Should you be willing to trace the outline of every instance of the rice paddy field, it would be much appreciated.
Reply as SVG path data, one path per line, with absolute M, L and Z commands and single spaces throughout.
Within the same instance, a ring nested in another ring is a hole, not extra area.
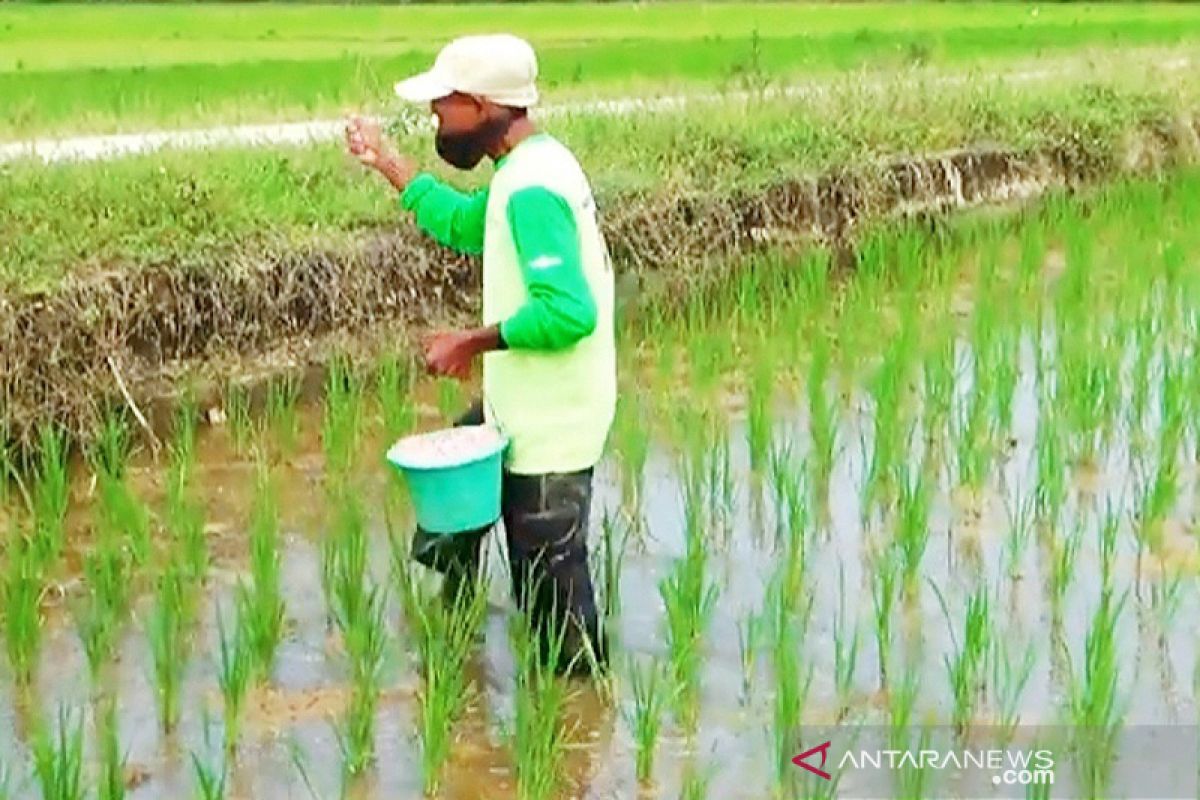
M 399 147 L 433 168 L 428 134 L 388 101 L 390 82 L 425 64 L 446 37 L 505 26 L 537 44 L 551 101 L 697 91 L 715 97 L 662 113 L 549 117 L 546 126 L 581 155 L 605 214 L 620 223 L 620 406 L 595 483 L 589 550 L 613 667 L 589 679 L 556 679 L 537 660 L 529 622 L 513 608 L 501 535 L 490 536 L 484 592 L 446 605 L 438 578 L 409 558 L 415 511 L 383 454 L 403 435 L 446 427 L 480 387 L 426 376 L 407 335 L 350 325 L 320 358 L 269 358 L 318 336 L 297 319 L 259 330 L 253 296 L 203 299 L 213 332 L 170 314 L 196 275 L 262 271 L 279 262 L 333 281 L 343 266 L 444 280 L 411 298 L 430 324 L 457 322 L 474 283 L 422 268 L 392 196 L 369 182 L 336 146 L 162 152 L 88 164 L 0 164 L 0 378 L 43 341 L 57 342 L 26 382 L 0 385 L 0 798 L 415 798 L 539 800 L 653 798 L 1192 798 L 1200 796 L 1200 246 L 1196 54 L 1200 8 L 1184 3 L 727 3 L 413 5 L 0 5 L 0 139 L 338 115 L 347 104 L 387 113 Z M 48 403 L 74 389 L 97 422 L 84 437 L 49 410 L 20 444 L 8 431 L 10 406 L 24 390 Z M 943 164 L 954 202 L 878 210 L 880 175 L 898 163 L 921 185 Z M 786 206 L 813 179 L 813 229 L 763 217 L 754 246 L 692 250 L 772 205 Z M 17 329 L 3 316 L 99 284 L 94 305 Z M 1005 158 L 1024 167 L 991 205 L 963 200 Z M 261 351 L 224 352 L 220 333 L 238 328 Z M 111 340 L 85 325 L 109 314 L 133 333 Z M 101 361 L 106 392 L 72 385 Z M 961 153 L 992 153 L 974 172 L 949 165 Z M 696 233 L 673 248 L 661 231 Z M 316 315 L 332 293 L 298 306 Z M 853 219 L 821 227 L 830 208 Z
M 503 28 L 526 37 L 540 50 L 544 86 L 550 99 L 600 93 L 636 95 L 769 80 L 786 81 L 866 67 L 890 70 L 916 64 L 958 65 L 997 64 L 1019 57 L 1194 42 L 1200 31 L 1200 11 L 1187 4 L 1152 3 L 1074 4 L 928 4 L 724 3 L 652 3 L 396 6 L 339 6 L 295 4 L 50 5 L 6 4 L 0 11 L 0 133 L 6 139 L 61 133 L 333 116 L 387 95 L 394 78 L 425 66 L 444 39 L 462 33 Z
M 333 365 L 319 404 L 298 403 L 294 383 L 273 383 L 261 408 L 242 392 L 226 397 L 217 426 L 198 430 L 189 407 L 155 453 L 115 414 L 97 445 L 75 460 L 52 429 L 3 502 L 10 531 L 3 562 L 5 672 L 0 732 L 9 792 L 69 799 L 92 787 L 103 797 L 260 796 L 630 797 L 638 791 L 684 797 L 863 796 L 850 768 L 829 783 L 792 765 L 813 730 L 833 730 L 834 741 L 882 730 L 893 745 L 938 735 L 1035 742 L 1055 754 L 1054 786 L 1027 786 L 1032 796 L 1181 797 L 1195 789 L 1194 760 L 1164 752 L 1149 780 L 1121 755 L 1151 726 L 1194 726 L 1197 664 L 1195 499 L 1200 385 L 1195 214 L 1200 206 L 1200 175 L 1188 171 L 1168 181 L 1119 184 L 1084 198 L 1053 197 L 1017 215 L 975 215 L 929 230 L 901 224 L 871 232 L 850 275 L 832 273 L 824 251 L 745 263 L 730 284 L 656 311 L 622 333 L 625 389 L 609 455 L 599 471 L 593 556 L 617 668 L 597 683 L 555 682 L 526 657 L 528 632 L 509 614 L 503 570 L 493 558 L 491 598 L 447 615 L 428 580 L 405 556 L 411 521 L 401 484 L 381 466 L 381 445 L 414 428 L 434 427 L 460 409 L 468 391 L 454 383 L 426 384 L 397 352 L 369 371 Z M 983 796 L 942 770 L 905 768 L 890 775 L 889 797 Z

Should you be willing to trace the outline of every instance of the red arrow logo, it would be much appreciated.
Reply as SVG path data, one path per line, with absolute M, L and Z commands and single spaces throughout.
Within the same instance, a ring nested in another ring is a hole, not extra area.
M 831 774 L 821 769 L 825 766 L 827 759 L 828 751 L 831 745 L 830 740 L 826 742 L 810 749 L 796 756 L 792 759 L 792 763 L 813 773 L 826 780 L 831 780 Z M 820 754 L 820 768 L 807 763 L 806 759 L 819 752 Z

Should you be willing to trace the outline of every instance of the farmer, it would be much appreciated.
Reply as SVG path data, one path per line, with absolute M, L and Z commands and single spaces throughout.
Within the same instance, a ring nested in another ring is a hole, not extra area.
M 463 194 L 396 153 L 374 123 L 355 117 L 347 127 L 348 148 L 360 161 L 381 173 L 400 193 L 400 206 L 414 213 L 416 224 L 443 245 L 482 257 L 483 327 L 437 333 L 426 342 L 425 357 L 429 373 L 465 379 L 477 358 L 483 364 L 483 397 L 458 424 L 495 423 L 510 439 L 502 484 L 502 513 L 516 604 L 529 612 L 545 646 L 551 635 L 562 635 L 562 655 L 555 667 L 575 671 L 604 662 L 605 646 L 600 633 L 588 563 L 587 535 L 593 468 L 600 458 L 614 413 L 616 393 L 612 269 L 588 180 L 572 153 L 560 142 L 539 130 L 527 112 L 538 100 L 536 56 L 529 43 L 508 34 L 461 37 L 444 47 L 429 71 L 398 83 L 394 90 L 406 101 L 429 104 L 437 120 L 436 149 L 441 158 L 460 170 L 473 170 L 487 155 L 496 166 L 489 187 Z M 476 583 L 486 529 L 438 537 L 416 530 L 412 557 L 445 575 L 444 590 L 449 597 Z

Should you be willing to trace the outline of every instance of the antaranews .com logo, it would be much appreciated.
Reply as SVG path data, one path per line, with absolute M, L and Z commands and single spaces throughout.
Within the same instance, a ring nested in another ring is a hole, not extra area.
M 799 746 L 790 753 L 793 779 L 827 785 L 827 791 L 847 800 L 899 796 L 895 793 L 918 787 L 925 797 L 1016 798 L 1051 795 L 1056 798 L 1153 798 L 1169 800 L 1200 797 L 1200 728 L 1195 725 L 1128 725 L 1091 729 L 1074 726 L 973 727 L 965 733 L 947 725 L 898 730 L 889 726 L 805 726 L 798 732 Z
M 1049 749 L 989 749 L 869 749 L 858 748 L 845 750 L 835 768 L 840 771 L 868 769 L 898 771 L 906 769 L 935 771 L 950 770 L 960 772 L 971 769 L 991 772 L 991 784 L 1021 786 L 1054 785 L 1055 765 L 1053 754 Z M 832 780 L 832 774 L 826 770 L 832 742 L 828 740 L 795 756 L 791 762 L 825 780 Z

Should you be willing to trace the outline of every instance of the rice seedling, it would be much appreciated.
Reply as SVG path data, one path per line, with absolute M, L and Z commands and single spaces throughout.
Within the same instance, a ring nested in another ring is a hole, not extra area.
M 621 610 L 620 580 L 628 542 L 631 535 L 631 526 L 621 525 L 606 513 L 601 521 L 603 535 L 600 552 L 602 560 L 601 573 L 602 577 L 603 597 L 602 603 L 603 615 L 606 625 L 617 620 Z
M 1006 499 L 1005 508 L 1007 520 L 1004 554 L 1005 567 L 1010 579 L 1015 580 L 1021 576 L 1023 559 L 1033 532 L 1035 508 L 1035 500 L 1033 496 L 1025 497 L 1018 492 L 1018 499 Z
M 110 411 L 104 418 L 95 443 L 88 448 L 88 460 L 95 473 L 118 481 L 125 477 L 126 465 L 131 446 L 128 428 L 120 415 Z
M 957 478 L 959 485 L 975 491 L 981 488 L 988 475 L 991 457 L 990 448 L 988 404 L 990 388 L 988 373 L 977 362 L 974 382 L 959 411 L 955 426 L 954 439 L 956 450 L 956 460 Z
M 1039 423 L 1036 441 L 1036 460 L 1037 484 L 1035 490 L 1035 502 L 1039 520 L 1044 527 L 1052 527 L 1058 524 L 1067 496 L 1067 471 L 1060 419 L 1055 412 L 1044 407 L 1039 414 Z
M 812 680 L 812 669 L 808 665 L 802 670 L 800 665 L 803 623 L 781 614 L 777 618 L 772 653 L 775 682 L 772 728 L 772 752 L 776 767 L 776 784 L 782 789 L 793 787 L 795 778 L 795 769 L 791 762 L 800 741 L 800 728 Z
M 34 737 L 33 752 L 35 772 L 44 800 L 83 800 L 87 793 L 83 777 L 83 725 L 81 719 L 73 719 L 64 707 L 59 707 L 57 731 L 52 736 L 43 723 L 39 725 Z
M 415 383 L 414 365 L 407 359 L 392 353 L 383 357 L 378 364 L 376 384 L 378 402 L 384 430 L 389 440 L 394 440 L 408 433 L 413 428 L 416 418 L 415 408 L 412 402 L 412 394 Z
M 1153 343 L 1158 333 L 1155 329 L 1152 317 L 1141 316 L 1148 324 L 1135 325 L 1133 329 L 1132 345 L 1133 361 L 1130 370 L 1130 392 L 1128 404 L 1130 426 L 1135 431 L 1140 431 L 1143 427 L 1149 405 L 1150 391 L 1152 387 L 1151 370 L 1155 350 Z
M 348 361 L 338 358 L 332 361 L 327 374 L 322 436 L 322 444 L 325 455 L 327 472 L 336 479 L 345 476 L 353 465 L 359 447 L 362 422 L 362 388 L 358 378 L 353 372 Z
M 1160 641 L 1166 641 L 1166 637 L 1179 610 L 1183 599 L 1182 591 L 1184 587 L 1182 571 L 1177 567 L 1167 567 L 1165 575 L 1158 579 L 1149 583 L 1150 606 L 1159 629 Z
M 639 782 L 646 783 L 653 777 L 657 744 L 662 722 L 662 714 L 668 698 L 659 662 L 655 660 L 648 661 L 646 670 L 641 670 L 631 659 L 629 667 L 631 706 L 626 712 L 626 720 L 632 732 L 636 747 L 635 764 L 636 775 Z
M 1031 677 L 1036 660 L 1036 653 L 1032 641 L 1015 653 L 1010 639 L 998 636 L 992 650 L 992 683 L 994 694 L 994 727 L 1001 747 L 1007 746 L 1012 739 L 1020 719 L 1021 699 Z
M 254 672 L 263 680 L 268 680 L 272 671 L 276 651 L 283 635 L 284 611 L 281 582 L 281 563 L 276 492 L 265 465 L 260 465 L 256 485 L 254 505 L 250 528 L 250 553 L 251 585 L 240 584 L 238 592 L 239 626 L 247 638 L 246 644 L 252 652 Z
M 155 698 L 158 706 L 160 727 L 165 734 L 173 732 L 178 721 L 180 710 L 180 693 L 187 660 L 187 643 L 185 629 L 185 607 L 187 603 L 183 577 L 177 565 L 169 563 L 157 580 L 155 603 L 147 621 L 146 634 L 152 657 Z
M 950 419 L 953 403 L 954 390 L 957 382 L 956 369 L 956 350 L 954 329 L 950 324 L 942 323 L 935 329 L 933 342 L 922 361 L 924 420 L 927 441 L 933 448 L 933 452 L 940 455 L 945 432 Z M 944 318 L 950 318 L 947 313 Z
M 901 485 L 898 503 L 898 525 L 895 535 L 895 545 L 898 549 L 901 572 L 906 593 L 911 597 L 916 590 L 918 576 L 930 535 L 929 524 L 929 483 L 922 469 L 917 471 Z
M 887 499 L 894 483 L 907 432 L 902 411 L 908 371 L 913 349 L 913 334 L 907 329 L 886 348 L 882 363 L 869 386 L 874 409 L 873 449 L 868 463 L 863 494 L 864 508 L 869 511 L 877 502 Z
M 677 688 L 677 712 L 685 728 L 691 729 L 696 720 L 703 638 L 715 606 L 719 588 L 709 580 L 707 573 L 708 557 L 701 530 L 688 525 L 685 557 L 677 562 L 671 574 L 660 583 L 659 589 L 665 605 L 671 667 Z
M 355 494 L 346 487 L 339 491 L 334 504 L 334 529 L 322 542 L 322 582 L 330 620 L 347 629 L 361 617 L 366 604 L 366 578 L 367 548 L 365 522 L 360 502 Z
M 239 738 L 243 703 L 255 668 L 255 653 L 251 639 L 253 633 L 247 631 L 239 614 L 238 622 L 231 629 L 226 626 L 219 604 L 216 610 L 218 636 L 218 647 L 217 682 L 222 695 L 225 751 L 228 757 L 234 756 Z
M 909 661 L 899 681 L 894 682 L 888 693 L 887 718 L 889 745 L 897 750 L 906 746 L 920 684 L 920 676 L 914 663 Z
M 1020 227 L 1019 259 L 1018 264 L 1019 283 L 1022 294 L 1027 294 L 1040 283 L 1042 271 L 1046 261 L 1046 252 L 1047 246 L 1045 232 L 1042 226 L 1037 224 L 1025 224 Z
M 126 772 L 127 756 L 121 752 L 115 700 L 111 698 L 104 703 L 99 719 L 99 779 L 97 789 L 97 797 L 101 800 L 123 800 L 126 795 Z
M 301 389 L 296 379 L 290 375 L 270 383 L 267 390 L 266 411 L 267 427 L 281 454 L 286 456 L 295 451 L 299 433 L 299 419 L 297 413 L 297 405 Z
M 1037 780 L 1025 786 L 1025 796 L 1026 800 L 1050 800 L 1052 783 L 1045 780 Z
M 990 596 L 986 586 L 981 586 L 968 598 L 961 639 L 954 634 L 954 626 L 944 597 L 935 583 L 931 583 L 949 626 L 954 654 L 943 654 L 943 661 L 950 684 L 954 705 L 952 716 L 955 729 L 960 736 L 964 736 L 974 717 L 975 708 L 986 683 L 988 660 L 995 643 Z
M 775 366 L 771 348 L 761 347 L 751 360 L 751 372 L 748 389 L 747 443 L 749 448 L 751 468 L 756 474 L 765 468 L 767 463 L 771 440 L 772 420 L 772 399 L 775 382 Z
M 338 737 L 343 756 L 343 765 L 347 776 L 356 776 L 362 773 L 373 763 L 375 754 L 375 721 L 383 662 L 387 642 L 386 623 L 386 593 L 377 586 L 366 590 L 361 616 L 340 622 L 350 663 L 353 683 L 349 708 Z
M 420 660 L 422 686 L 419 692 L 420 720 L 418 731 L 422 744 L 422 773 L 426 794 L 435 794 L 440 787 L 453 736 L 453 727 L 468 699 L 465 666 L 486 610 L 487 594 L 482 584 L 472 588 L 464 585 L 452 604 L 447 606 L 426 583 L 410 573 L 412 567 L 406 551 L 393 545 L 392 558 L 394 579 L 409 622 L 413 627 Z
M 509 735 L 516 775 L 517 797 L 521 800 L 543 800 L 555 796 L 564 776 L 562 763 L 566 742 L 562 716 L 566 699 L 565 685 L 553 674 L 551 665 L 559 661 L 565 630 L 538 632 L 528 614 L 519 612 L 511 616 L 510 636 L 517 661 L 517 674 L 512 727 Z
M 742 676 L 742 703 L 749 702 L 752 681 L 755 673 L 758 648 L 762 635 L 764 623 L 766 619 L 765 615 L 751 612 L 738 623 L 739 650 Z
M 189 394 L 181 400 L 174 416 L 174 429 L 169 447 L 170 459 L 168 470 L 168 495 L 175 493 L 182 494 L 191 483 L 195 473 L 197 461 L 197 428 L 199 413 L 194 400 Z
M 1062 609 L 1062 604 L 1075 572 L 1075 568 L 1082 540 L 1082 524 L 1075 524 L 1065 536 L 1055 537 L 1051 543 L 1051 562 L 1049 574 L 1049 586 L 1052 612 L 1058 613 Z
M 629 516 L 636 520 L 641 519 L 642 482 L 650 447 L 650 431 L 646 404 L 633 391 L 620 394 L 613 426 L 614 448 L 621 471 L 622 503 Z
M 1101 578 L 1100 585 L 1102 590 L 1108 590 L 1113 587 L 1114 571 L 1118 536 L 1120 528 L 1120 517 L 1119 512 L 1110 502 L 1100 524 L 1099 535 L 1099 557 L 1101 569 Z
M 834 676 L 838 707 L 837 717 L 840 722 L 850 713 L 860 643 L 860 632 L 856 609 L 847 610 L 844 580 L 844 569 L 839 567 L 839 596 L 838 611 L 833 624 L 834 652 Z
M 887 689 L 892 645 L 892 624 L 894 617 L 894 608 L 897 595 L 897 562 L 892 552 L 888 551 L 878 556 L 875 572 L 875 579 L 872 585 L 872 593 L 880 688 Z
M 33 540 L 40 569 L 52 569 L 63 549 L 65 536 L 65 519 L 69 497 L 69 482 L 67 466 L 67 447 L 65 434 L 51 424 L 45 424 L 39 429 L 37 458 L 35 463 L 32 499 L 33 505 Z
M 289 757 L 292 765 L 300 777 L 311 800 L 322 800 L 321 794 L 317 791 L 309 773 L 305 760 L 305 754 L 298 742 L 293 737 L 288 743 Z
M 85 651 L 93 686 L 98 686 L 103 668 L 114 657 L 120 631 L 128 615 L 131 599 L 129 582 L 131 577 L 130 562 L 115 532 L 103 525 L 99 527 L 96 546 L 84 556 L 83 565 L 88 592 L 84 599 L 75 607 L 76 626 Z
M 191 752 L 191 758 L 196 784 L 196 794 L 200 800 L 225 800 L 227 793 L 228 773 L 224 765 L 215 766 L 201 760 L 197 753 Z
M 992 373 L 993 409 L 996 433 L 1001 436 L 1007 436 L 1013 425 L 1013 406 L 1019 375 L 1018 361 L 1020 340 L 1018 330 L 1005 325 L 997 333 L 997 337 L 994 343 L 992 356 L 989 360 Z
M 385 620 L 386 594 L 380 587 L 371 585 L 367 572 L 367 541 L 361 506 L 351 486 L 334 484 L 331 493 L 336 495 L 335 528 L 322 544 L 322 581 L 330 618 L 337 626 L 347 653 L 353 683 L 350 707 L 337 733 L 346 777 L 351 778 L 363 773 L 374 760 L 375 713 L 378 700 L 380 673 L 387 641 Z M 393 558 L 398 558 L 398 551 L 393 548 Z
M 37 667 L 42 639 L 42 621 L 41 602 L 43 587 L 41 558 L 36 551 L 36 545 L 17 530 L 10 534 L 6 572 L 3 581 L 4 636 L 9 663 L 16 683 L 23 688 L 31 684 Z
M 167 493 L 164 522 L 170 537 L 170 556 L 178 561 L 189 585 L 194 589 L 200 587 L 207 575 L 210 562 L 205 526 L 204 505 L 193 496 L 188 486 L 177 486 Z
M 1086 637 L 1082 675 L 1072 672 L 1067 702 L 1069 718 L 1073 725 L 1072 736 L 1073 763 L 1082 788 L 1090 797 L 1104 794 L 1115 758 L 1117 742 L 1124 715 L 1124 703 L 1118 696 L 1121 670 L 1117 653 L 1116 629 L 1125 603 L 1125 595 L 1116 601 L 1106 590 L 1101 596 Z
M 255 424 L 252 418 L 251 409 L 250 394 L 246 387 L 231 382 L 225 387 L 223 403 L 231 441 L 236 452 L 242 455 L 248 454 L 255 435 Z
M 149 562 L 152 547 L 150 515 L 144 504 L 139 500 L 125 480 L 103 472 L 98 481 L 100 502 L 97 528 L 105 535 L 124 535 L 135 566 L 143 566 Z
M 929 794 L 933 775 L 929 768 L 916 759 L 901 759 L 900 765 L 896 772 L 896 796 L 910 800 L 918 800 L 935 796 Z M 915 742 L 905 742 L 905 749 L 909 751 L 929 752 L 932 736 L 929 726 L 921 725 Z
M 819 490 L 827 485 L 835 462 L 838 424 L 836 404 L 830 401 L 827 388 L 830 358 L 829 345 L 824 337 L 818 336 L 813 342 L 806 383 L 809 420 L 809 431 L 812 447 L 810 459 L 813 467 L 814 485 L 820 496 L 825 493 Z
M 680 800 L 703 800 L 707 798 L 712 775 L 712 771 L 698 769 L 694 764 L 690 764 L 685 772 L 683 781 L 680 791 Z

